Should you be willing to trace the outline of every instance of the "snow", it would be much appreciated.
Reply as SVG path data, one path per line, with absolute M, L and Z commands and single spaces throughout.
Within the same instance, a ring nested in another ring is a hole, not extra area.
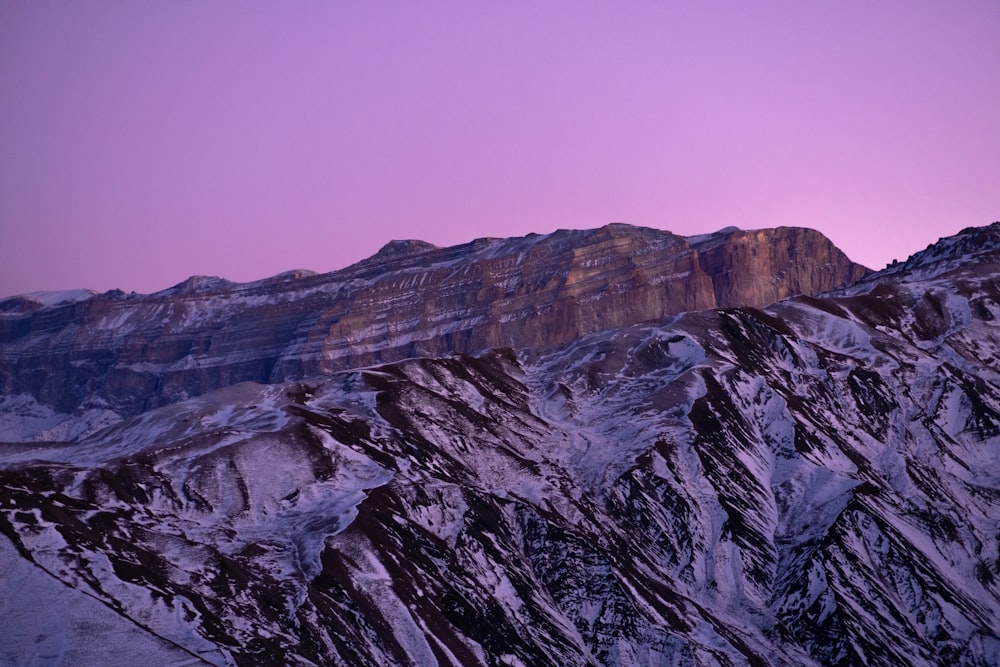
M 82 590 L 66 586 L 38 567 L 21 558 L 7 538 L 0 535 L 0 625 L 3 629 L 3 640 L 0 644 L 0 665 L 105 665 L 109 667 L 130 667 L 141 664 L 157 664 L 175 667 L 209 664 L 226 665 L 226 656 L 213 647 L 201 653 L 196 652 L 203 641 L 186 647 L 171 642 L 136 624 Z
M 95 291 L 86 289 L 77 289 L 73 290 L 51 291 L 41 291 L 22 294 L 10 298 L 23 298 L 41 305 L 47 307 L 71 303 L 75 303 L 88 300 L 99 293 Z
M 418 624 L 410 610 L 394 591 L 392 578 L 366 540 L 360 536 L 353 536 L 348 540 L 342 540 L 337 545 L 345 552 L 347 564 L 351 571 L 351 579 L 364 596 L 376 604 L 387 624 L 386 628 L 404 650 L 411 664 L 418 665 L 432 665 L 438 663 L 428 642 L 428 636 Z
M 784 327 L 752 310 L 715 310 L 588 336 L 556 349 L 522 354 L 505 375 L 459 356 L 310 378 L 310 391 L 244 383 L 122 421 L 96 403 L 77 415 L 60 415 L 23 395 L 0 402 L 0 431 L 18 442 L 2 449 L 4 471 L 16 476 L 32 461 L 46 461 L 56 480 L 27 507 L 1 507 L 35 559 L 72 588 L 65 587 L 0 544 L 0 620 L 9 622 L 13 639 L 0 648 L 3 661 L 68 660 L 84 637 L 80 619 L 95 605 L 113 614 L 106 626 L 169 663 L 177 644 L 224 662 L 228 657 L 198 635 L 201 613 L 185 595 L 163 595 L 171 585 L 190 591 L 221 572 L 216 564 L 225 556 L 267 585 L 283 621 L 269 624 L 256 615 L 251 584 L 218 601 L 236 642 L 291 636 L 287 624 L 320 622 L 308 583 L 322 571 L 324 549 L 344 563 L 342 595 L 351 597 L 358 624 L 381 622 L 413 664 L 434 664 L 438 655 L 458 664 L 456 638 L 484 662 L 531 664 L 519 648 L 541 638 L 576 658 L 625 664 L 741 660 L 741 647 L 788 663 L 877 661 L 868 639 L 914 664 L 929 664 L 927 641 L 989 664 L 1000 654 L 998 588 L 984 572 L 997 562 L 1000 438 L 990 427 L 1000 407 L 994 333 L 992 292 L 940 278 L 897 288 L 895 297 L 942 306 L 930 340 L 919 340 L 917 308 L 870 313 L 846 296 L 827 310 L 805 299 L 768 307 Z M 112 517 L 120 539 L 135 539 L 164 559 L 162 578 L 144 585 L 122 580 L 99 539 L 80 550 L 54 518 L 64 514 L 87 526 Z M 439 610 L 444 591 L 474 606 L 503 610 L 497 619 L 522 633 L 525 644 L 497 651 L 450 630 Z M 455 313 L 438 313 L 419 322 L 377 323 L 355 336 L 381 335 L 388 345 L 407 344 L 417 324 L 448 329 Z M 224 306 L 199 294 L 163 313 L 174 321 L 193 322 Z M 66 612 L 47 618 L 25 600 L 65 600 Z M 775 644 L 778 624 L 801 636 L 801 647 Z M 416 288 L 425 275 L 415 272 L 386 279 L 403 289 Z M 117 604 L 149 632 L 120 619 L 105 604 Z M 244 292 L 233 303 L 263 304 L 267 296 Z M 499 242 L 485 241 L 468 252 L 499 253 Z M 97 485 L 97 468 L 126 489 Z M 915 261 L 908 269 L 926 277 L 939 270 Z M 7 491 L 24 496 L 26 482 L 13 476 Z M 438 265 L 458 272 L 468 269 L 452 257 Z M 35 649 L 29 633 L 34 624 L 44 637 Z M 60 437 L 74 443 L 30 443 Z M 379 520 L 390 528 L 373 538 Z M 372 659 L 386 658 L 373 643 Z

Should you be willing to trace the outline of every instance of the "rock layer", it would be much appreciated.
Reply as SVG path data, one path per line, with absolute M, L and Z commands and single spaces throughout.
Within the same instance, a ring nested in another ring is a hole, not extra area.
M 1000 663 L 1000 240 L 1000 224 L 945 240 L 910 261 L 819 298 L 798 297 L 762 308 L 722 308 L 586 335 L 556 349 L 413 359 L 281 384 L 243 383 L 145 413 L 69 444 L 38 443 L 0 453 L 0 531 L 18 556 L 133 622 L 149 641 L 206 664 L 487 665 L 884 665 L 889 667 L 978 666 Z M 24 664 L 40 638 L 16 622 L 19 606 L 0 605 L 4 660 Z M 79 620 L 82 603 L 73 608 L 52 613 Z M 129 664 L 113 654 L 101 664 Z
M 566 231 L 508 239 L 481 239 L 457 247 L 439 248 L 417 241 L 393 241 L 371 258 L 329 275 L 292 272 L 254 283 L 236 284 L 216 278 L 194 277 L 170 289 L 147 296 L 114 292 L 46 308 L 28 298 L 0 301 L 0 395 L 27 394 L 63 414 L 95 407 L 129 415 L 242 381 L 275 382 L 416 356 L 478 352 L 493 347 L 540 348 L 564 343 L 586 334 L 690 311 L 739 305 L 761 306 L 796 294 L 814 294 L 860 278 L 867 270 L 852 262 L 819 232 L 795 227 L 743 232 L 732 228 L 714 234 L 688 238 L 657 230 L 614 224 L 596 230 Z

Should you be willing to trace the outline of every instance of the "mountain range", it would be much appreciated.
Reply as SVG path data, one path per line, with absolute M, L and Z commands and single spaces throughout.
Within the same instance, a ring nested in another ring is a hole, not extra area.
M 726 230 L 694 238 L 624 225 L 438 248 L 419 241 L 393 241 L 371 258 L 332 274 L 293 272 L 245 285 L 199 276 L 157 294 L 29 295 L 0 301 L 0 549 L 0 615 L 9 638 L 0 648 L 0 663 L 45 664 L 652 665 L 996 665 L 1000 656 L 1000 223 L 963 231 L 877 273 L 856 265 L 819 233 L 808 229 Z

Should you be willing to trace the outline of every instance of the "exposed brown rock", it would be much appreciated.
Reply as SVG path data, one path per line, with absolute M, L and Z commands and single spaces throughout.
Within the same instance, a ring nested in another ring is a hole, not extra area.
M 614 224 L 593 230 L 567 231 L 509 239 L 482 239 L 449 249 L 417 241 L 393 241 L 370 259 L 331 274 L 289 273 L 241 286 L 219 279 L 194 277 L 169 290 L 149 295 L 104 294 L 85 301 L 46 308 L 10 301 L 0 302 L 0 392 L 5 395 L 28 393 L 61 411 L 71 411 L 95 396 L 107 401 L 113 409 L 129 414 L 240 381 L 269 382 L 416 356 L 479 351 L 490 347 L 537 348 L 561 344 L 585 334 L 689 311 L 740 305 L 760 306 L 797 294 L 814 294 L 860 278 L 867 269 L 852 262 L 819 232 L 800 228 L 742 231 L 733 229 L 690 239 L 658 230 Z

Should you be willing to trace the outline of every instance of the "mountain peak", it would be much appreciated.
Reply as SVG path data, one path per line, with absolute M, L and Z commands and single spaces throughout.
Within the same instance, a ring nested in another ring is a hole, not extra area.
M 76 290 L 41 291 L 0 298 L 0 303 L 17 302 L 35 309 L 75 303 L 87 300 L 97 295 L 96 291 L 88 289 L 75 289 Z
M 181 282 L 165 290 L 159 291 L 156 295 L 165 296 L 179 294 L 189 294 L 213 291 L 217 291 L 229 289 L 235 287 L 238 283 L 216 276 L 194 275 Z
M 940 238 L 937 242 L 928 245 L 926 249 L 911 256 L 905 263 L 910 268 L 925 266 L 938 262 L 970 261 L 988 255 L 996 254 L 1000 249 L 1000 222 L 995 222 L 986 226 L 965 228 L 953 236 Z
M 912 281 L 927 280 L 955 271 L 966 273 L 983 271 L 987 267 L 1000 264 L 1000 221 L 979 227 L 968 227 L 951 236 L 940 238 L 902 262 L 894 262 L 882 270 L 868 275 L 856 285 L 845 286 L 844 292 L 858 293 L 869 290 L 874 285 L 887 280 L 895 282 L 906 280 Z
M 387 243 L 371 258 L 389 259 L 412 255 L 438 249 L 438 247 L 432 244 L 421 240 L 411 239 L 404 240 L 393 240 Z

